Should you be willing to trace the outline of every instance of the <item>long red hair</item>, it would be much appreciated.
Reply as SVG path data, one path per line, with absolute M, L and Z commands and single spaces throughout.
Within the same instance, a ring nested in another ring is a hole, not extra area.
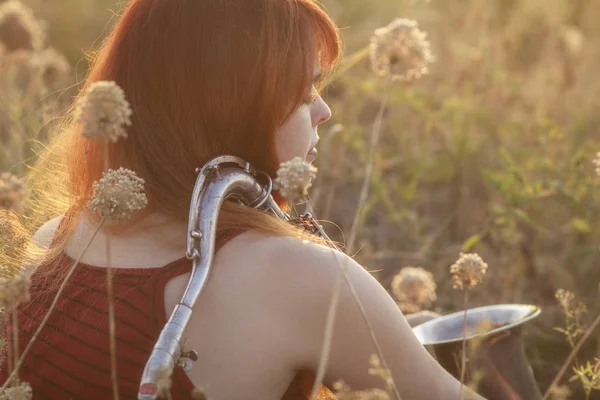
M 314 65 L 317 60 L 324 75 L 333 69 L 341 53 L 339 33 L 335 25 L 315 0 L 131 0 L 94 57 L 81 93 L 96 81 L 114 81 L 123 89 L 133 111 L 132 126 L 128 128 L 128 138 L 109 146 L 109 164 L 113 169 L 122 166 L 133 170 L 145 180 L 148 206 L 138 217 L 154 212 L 160 212 L 182 221 L 187 220 L 191 195 L 196 178 L 195 170 L 217 155 L 228 154 L 239 156 L 274 177 L 279 163 L 275 148 L 275 131 L 302 102 L 312 86 Z M 61 252 L 93 192 L 93 183 L 101 178 L 104 166 L 103 146 L 81 136 L 79 126 L 67 117 L 64 127 L 42 152 L 30 175 L 29 186 L 33 194 L 30 205 L 32 229 L 48 218 L 67 213 L 70 217 L 61 224 L 52 248 L 45 256 L 48 261 Z M 303 232 L 262 212 L 232 203 L 221 209 L 218 228 L 258 229 L 269 233 L 302 236 Z M 281 207 L 286 209 L 285 200 L 275 196 Z M 46 262 L 47 274 L 52 275 L 51 262 Z M 309 387 L 310 381 L 299 385 Z
M 301 103 L 312 85 L 315 60 L 325 74 L 333 69 L 340 55 L 340 37 L 336 26 L 317 2 L 308 0 L 132 0 L 96 54 L 81 93 L 92 83 L 98 81 L 114 81 L 123 89 L 133 110 L 132 125 L 128 130 L 128 138 L 109 146 L 109 163 L 112 168 L 123 166 L 133 170 L 145 180 L 149 203 L 145 213 L 158 211 L 181 220 L 187 219 L 191 194 L 196 177 L 194 170 L 215 156 L 223 154 L 238 155 L 274 178 L 279 162 L 275 149 L 275 131 Z M 49 204 L 59 205 L 54 210 L 76 215 L 83 210 L 92 193 L 93 183 L 101 178 L 104 157 L 102 145 L 82 137 L 77 124 L 70 124 L 54 139 L 35 171 L 46 171 L 43 182 L 36 182 L 42 193 L 37 199 L 47 210 Z M 283 233 L 287 227 L 250 209 L 229 205 L 221 211 L 220 227 L 254 228 Z M 61 231 L 62 238 L 74 225 L 68 222 Z M 287 208 L 286 201 L 275 195 L 280 207 Z

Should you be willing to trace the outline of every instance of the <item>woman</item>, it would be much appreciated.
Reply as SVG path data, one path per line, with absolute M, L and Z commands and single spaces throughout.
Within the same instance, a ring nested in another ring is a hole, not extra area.
M 118 387 L 120 399 L 134 398 L 145 361 L 165 321 L 185 289 L 191 266 L 184 257 L 190 195 L 196 178 L 194 170 L 219 153 L 239 156 L 273 177 L 280 162 L 299 156 L 311 162 L 316 155 L 317 127 L 332 115 L 318 92 L 319 83 L 334 66 L 340 54 L 339 33 L 330 19 L 313 0 L 132 0 L 97 55 L 86 83 L 114 81 L 124 90 L 134 112 L 127 139 L 109 145 L 109 167 L 129 167 L 145 180 L 149 206 L 126 224 L 112 224 L 101 230 L 88 247 L 63 297 L 20 369 L 19 378 L 31 384 L 35 398 L 107 399 L 112 395 L 106 307 L 105 243 L 110 237 L 114 285 Z M 460 384 L 442 369 L 419 343 L 391 297 L 365 269 L 344 254 L 328 248 L 317 239 L 260 211 L 229 203 L 222 209 L 218 227 L 220 250 L 216 256 L 213 275 L 194 312 L 186 332 L 187 346 L 200 354 L 191 371 L 176 370 L 171 385 L 172 399 L 189 398 L 193 387 L 202 387 L 209 399 L 253 399 L 306 398 L 321 352 L 327 311 L 340 263 L 348 263 L 348 273 L 362 299 L 402 399 L 456 399 Z M 22 350 L 46 312 L 65 272 L 91 239 L 95 218 L 85 206 L 104 168 L 103 146 L 82 137 L 75 123 L 55 139 L 37 169 L 43 172 L 41 204 L 64 215 L 45 224 L 36 234 L 37 242 L 51 246 L 48 258 L 32 277 L 32 301 L 19 309 L 20 345 Z M 376 351 L 350 292 L 343 286 L 325 382 L 327 387 L 340 378 L 354 389 L 384 387 L 384 381 L 368 374 L 370 356 Z M 275 196 L 281 207 L 286 208 L 285 199 Z

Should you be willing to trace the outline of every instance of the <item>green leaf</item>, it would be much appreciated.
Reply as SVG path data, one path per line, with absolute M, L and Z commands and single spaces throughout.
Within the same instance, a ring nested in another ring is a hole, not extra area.
M 473 248 L 475 245 L 481 241 L 482 237 L 480 234 L 475 234 L 470 237 L 463 243 L 462 248 L 462 252 L 466 252 Z
M 579 232 L 583 233 L 587 233 L 591 232 L 591 228 L 589 223 L 585 220 L 580 218 L 573 218 L 570 222 L 571 226 L 576 230 Z

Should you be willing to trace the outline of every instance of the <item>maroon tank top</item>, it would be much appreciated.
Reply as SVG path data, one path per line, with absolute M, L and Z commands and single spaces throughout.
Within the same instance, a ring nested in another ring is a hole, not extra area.
M 106 268 L 93 266 L 80 263 L 70 279 L 51 316 L 27 355 L 19 372 L 19 378 L 32 386 L 34 399 L 112 399 L 106 284 Z M 120 399 L 136 399 L 143 370 L 156 341 L 167 320 L 164 305 L 164 289 L 167 282 L 174 277 L 192 271 L 192 262 L 183 257 L 160 268 L 115 268 L 113 277 L 116 335 L 117 367 Z M 48 293 L 40 274 L 36 272 L 31 277 L 31 302 L 18 308 L 19 348 L 23 350 L 46 314 L 53 300 L 56 291 Z M 190 399 L 194 385 L 181 368 L 176 368 L 172 376 L 171 397 L 175 399 Z M 73 264 L 74 260 L 63 253 L 51 262 L 65 271 Z M 229 230 L 217 238 L 215 247 L 217 251 L 229 240 L 242 232 Z M 0 367 L 0 380 L 3 384 L 7 378 L 7 367 L 5 359 Z M 10 323 L 6 323 L 6 336 L 11 335 Z
M 71 277 L 47 323 L 34 343 L 19 371 L 19 379 L 32 385 L 34 399 L 112 399 L 112 393 L 106 287 L 106 268 L 80 263 Z M 160 268 L 114 268 L 113 287 L 115 311 L 117 367 L 120 398 L 124 400 L 136 400 L 143 370 L 157 339 L 167 320 L 164 305 L 164 288 L 170 279 L 191 271 L 192 262 L 183 257 Z M 49 264 L 43 264 L 31 277 L 31 293 L 32 301 L 18 308 L 19 350 L 23 351 L 50 307 L 56 291 L 48 291 L 46 279 L 39 271 L 43 268 L 54 267 L 64 275 L 75 260 L 63 253 Z M 281 400 L 308 400 L 314 377 L 313 371 L 299 371 Z M 172 374 L 171 399 L 190 399 L 194 385 L 181 368 L 176 368 Z M 215 251 L 241 232 L 228 230 L 216 238 Z M 4 383 L 7 378 L 7 362 L 5 357 L 0 366 L 0 382 Z M 318 399 L 330 399 L 335 397 L 323 385 Z M 7 338 L 11 336 L 11 323 L 5 322 L 5 334 Z

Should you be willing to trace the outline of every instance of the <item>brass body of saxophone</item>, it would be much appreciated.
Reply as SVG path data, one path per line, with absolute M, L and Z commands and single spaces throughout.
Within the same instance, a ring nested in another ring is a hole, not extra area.
M 215 249 L 215 242 L 218 216 L 223 202 L 229 199 L 237 200 L 248 206 L 262 209 L 272 212 L 281 219 L 290 220 L 289 216 L 280 209 L 271 195 L 272 182 L 268 174 L 255 170 L 246 160 L 233 156 L 219 156 L 210 161 L 197 171 L 198 175 L 190 204 L 186 257 L 193 261 L 193 269 L 185 291 L 181 300 L 175 307 L 162 331 L 146 364 L 142 377 L 138 394 L 138 400 L 153 400 L 158 399 L 161 383 L 170 377 L 175 367 L 181 367 L 188 372 L 197 357 L 196 351 L 183 351 L 184 342 L 183 333 L 192 315 L 193 308 L 202 292 L 210 275 Z M 302 218 L 313 224 L 315 232 L 327 238 L 320 225 L 308 214 Z M 267 182 L 262 184 L 258 181 L 262 175 Z

